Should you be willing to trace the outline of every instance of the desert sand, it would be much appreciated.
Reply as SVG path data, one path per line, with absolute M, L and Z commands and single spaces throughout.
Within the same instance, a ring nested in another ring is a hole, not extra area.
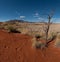
M 27 34 L 23 34 L 19 33 L 21 34 L 17 33 L 8 33 L 8 32 L 4 30 L 0 30 L 0 62 L 60 62 L 60 48 L 56 48 L 54 45 L 54 41 L 52 41 L 49 45 L 49 47 L 43 50 L 32 48 L 32 42 L 31 39 L 32 41 L 32 36 L 26 35 Z

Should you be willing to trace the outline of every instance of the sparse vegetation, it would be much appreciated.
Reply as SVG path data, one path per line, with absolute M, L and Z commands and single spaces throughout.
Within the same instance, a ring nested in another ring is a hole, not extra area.
M 58 34 L 54 45 L 57 47 L 60 47 L 60 33 L 59 36 Z
M 19 31 L 15 28 L 11 26 L 8 27 L 8 32 L 17 33 L 22 33 Z
M 4 29 L 4 26 L 0 26 L 0 29 Z
M 38 34 L 34 36 L 36 37 L 35 38 L 39 39 L 40 38 L 42 37 Z
M 60 47 L 60 40 L 57 40 L 54 45 L 56 46 L 54 47 Z
M 50 37 L 49 36 L 48 41 L 52 41 L 56 38 L 57 34 L 56 33 L 52 33 Z
M 43 49 L 45 46 L 45 44 L 38 40 L 39 39 L 33 38 L 32 45 L 33 48 Z
M 33 46 L 34 44 L 36 48 L 41 48 L 43 44 L 45 48 L 45 45 L 48 45 L 56 36 L 53 32 L 49 38 L 49 33 L 51 22 L 52 14 L 49 14 L 48 17 L 48 22 L 44 23 L 45 22 L 41 23 L 31 23 L 33 24 L 29 23 L 24 24 L 26 23 L 16 23 L 12 24 L 14 23 L 11 24 L 10 22 L 8 23 L 4 23 L 1 25 L 5 28 L 4 29 L 8 30 L 8 32 L 16 33 L 20 33 L 30 35 L 35 37 L 35 41 L 33 42 Z M 40 41 L 40 40 L 44 40 L 45 42 L 45 44 Z M 44 28 L 43 26 L 44 24 Z M 34 26 L 34 27 L 33 28 L 33 26 Z M 52 27 L 52 29 L 53 29 L 53 28 Z

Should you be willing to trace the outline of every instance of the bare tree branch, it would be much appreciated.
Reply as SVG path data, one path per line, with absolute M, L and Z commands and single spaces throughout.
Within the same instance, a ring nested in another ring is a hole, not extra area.
M 47 15 L 47 19 L 49 20 L 45 21 L 45 22 L 43 26 L 43 30 L 45 33 L 45 38 L 46 36 L 45 41 L 47 42 L 45 42 L 47 46 L 47 43 L 49 43 L 48 40 L 48 32 L 49 34 L 50 25 L 52 24 L 51 20 L 53 16 L 54 12 L 55 11 L 51 11 L 50 14 Z

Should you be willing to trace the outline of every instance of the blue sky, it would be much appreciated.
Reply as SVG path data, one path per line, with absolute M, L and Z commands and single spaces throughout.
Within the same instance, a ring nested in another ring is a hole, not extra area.
M 55 22 L 60 22 L 59 19 L 60 21 L 60 0 L 0 0 L 0 21 L 4 21 L 12 19 L 22 19 L 28 21 L 38 21 L 42 20 L 42 16 L 45 16 L 41 14 L 46 14 L 47 13 L 53 9 L 55 10 L 53 20 L 55 20 Z

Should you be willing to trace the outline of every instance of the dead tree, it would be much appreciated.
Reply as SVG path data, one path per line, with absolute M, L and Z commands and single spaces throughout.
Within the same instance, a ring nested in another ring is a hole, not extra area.
M 47 20 L 48 18 L 47 22 L 44 22 L 44 27 L 43 27 L 45 34 L 45 46 L 47 46 L 49 42 L 48 39 L 48 35 L 50 27 L 51 23 L 52 24 L 51 20 L 53 16 L 53 12 L 51 12 L 51 13 L 47 15 Z

